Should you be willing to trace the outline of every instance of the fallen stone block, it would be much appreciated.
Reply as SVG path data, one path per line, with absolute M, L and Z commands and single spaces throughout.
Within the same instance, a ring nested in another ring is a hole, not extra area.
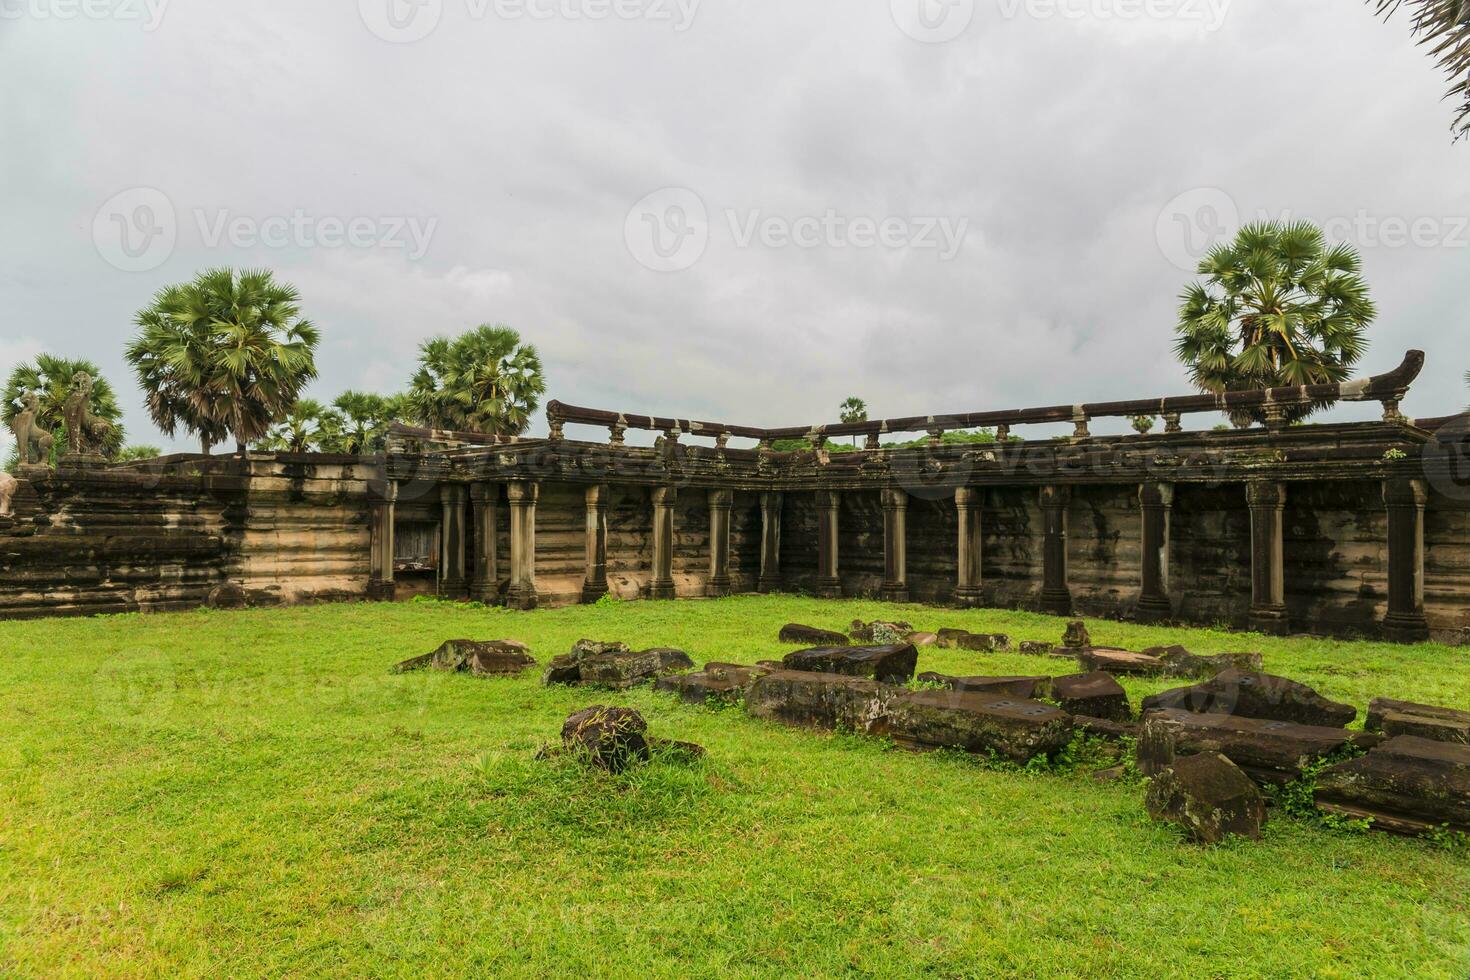
M 1077 715 L 1073 719 L 1075 731 L 1086 735 L 1114 741 L 1120 741 L 1125 738 L 1140 739 L 1142 726 L 1135 722 L 1122 722 Z
M 747 686 L 759 677 L 786 668 L 778 662 L 767 661 L 757 665 L 746 665 L 717 662 L 710 662 L 705 664 L 703 672 L 713 677 L 731 679 Z
M 402 673 L 425 668 L 450 672 L 466 672 L 478 677 L 514 676 L 537 664 L 525 644 L 507 640 L 488 641 L 450 640 L 431 653 L 405 661 L 395 666 L 394 672 Z
M 969 635 L 969 631 L 951 628 L 942 628 L 936 634 L 938 647 L 945 649 L 952 649 L 957 648 L 960 639 Z
M 1204 753 L 1181 758 L 1152 778 L 1146 794 L 1145 807 L 1154 820 L 1173 822 L 1181 826 L 1194 842 L 1215 845 L 1231 835 L 1258 840 L 1266 818 L 1265 800 L 1256 784 L 1225 756 L 1215 753 Z
M 935 646 L 938 642 L 938 638 L 937 634 L 930 632 L 912 632 L 903 637 L 903 641 L 918 647 Z
M 583 754 L 589 764 L 615 774 L 623 771 L 634 763 L 648 760 L 650 751 L 646 735 L 648 726 L 640 713 L 630 708 L 597 705 L 572 714 L 564 723 L 562 731 L 563 746 L 568 751 Z
M 1085 623 L 1081 621 L 1073 621 L 1067 625 L 1062 642 L 1062 646 L 1074 649 L 1081 649 L 1091 647 L 1092 643 L 1090 633 Z
M 1052 678 L 1041 676 L 1017 676 L 995 677 L 984 676 L 968 677 L 955 677 L 927 671 L 916 678 L 919 682 L 936 685 L 950 690 L 985 693 L 1024 699 L 1033 699 L 1051 696 Z
M 628 650 L 625 645 L 580 641 L 569 654 L 554 658 L 548 664 L 542 679 L 545 685 L 563 684 L 606 687 L 613 689 L 627 689 L 647 682 L 662 674 L 693 669 L 694 663 L 684 651 L 667 648 L 657 648 L 635 653 Z
M 1011 646 L 1010 638 L 1003 634 L 980 634 L 970 633 L 956 639 L 956 646 L 960 649 L 981 652 L 987 652 L 1008 651 Z
M 781 629 L 778 639 L 780 643 L 830 647 L 848 645 L 850 641 L 846 634 L 799 624 L 788 624 Z
M 913 625 L 905 622 L 874 621 L 867 623 L 855 619 L 849 632 L 851 639 L 859 643 L 871 645 L 883 645 L 897 643 L 914 631 Z
M 1086 647 L 1072 651 L 1081 667 L 1087 671 L 1102 671 L 1113 674 L 1148 676 L 1160 675 L 1166 672 L 1168 666 L 1159 658 L 1139 653 L 1114 648 Z
M 1365 726 L 1370 731 L 1381 732 L 1390 736 L 1408 735 L 1455 744 L 1470 744 L 1470 712 L 1385 698 L 1376 698 L 1370 703 Z
M 728 676 L 715 676 L 705 672 L 686 674 L 673 674 L 661 677 L 655 683 L 655 690 L 675 694 L 684 702 L 692 704 L 706 704 L 712 701 L 734 702 L 744 695 L 748 685 Z
M 1279 676 L 1231 669 L 1222 672 L 1210 680 L 1189 687 L 1179 688 L 1146 698 L 1142 707 L 1145 712 L 1160 708 L 1180 709 L 1209 714 L 1232 714 L 1247 717 L 1326 727 L 1344 727 L 1356 717 L 1357 711 L 1353 706 L 1328 700 L 1306 685 Z
M 1315 795 L 1320 810 L 1352 819 L 1372 818 L 1374 828 L 1394 833 L 1420 835 L 1445 829 L 1470 834 L 1470 747 L 1406 735 L 1391 738 L 1364 756 L 1329 767 L 1318 776 Z
M 917 650 L 907 643 L 883 646 L 847 647 L 820 647 L 793 652 L 785 657 L 783 662 L 786 669 L 863 677 L 890 684 L 904 684 L 913 678 L 917 660 Z
M 1057 656 L 1072 657 L 1071 651 L 1064 650 L 1059 654 L 1056 646 L 1050 642 L 1030 641 L 1022 641 L 1018 648 L 1019 653 L 1026 655 L 1043 656 Z
M 906 692 L 888 702 L 886 713 L 869 726 L 870 733 L 879 734 L 884 730 L 899 744 L 917 748 L 954 748 L 980 754 L 993 755 L 1022 764 L 1039 755 L 1052 755 L 1071 743 L 1073 719 L 1063 711 L 1036 701 L 974 692 L 924 691 Z
M 1063 710 L 1071 714 L 1123 722 L 1131 720 L 1131 711 L 1127 693 L 1112 675 L 1101 671 L 1095 671 L 1090 673 L 1056 678 L 1052 683 L 1053 699 L 1057 701 Z
M 1262 666 L 1262 655 L 1258 653 L 1226 653 L 1210 655 L 1193 654 L 1182 645 L 1148 648 L 1142 654 L 1155 657 L 1164 663 L 1166 674 L 1183 678 L 1208 679 L 1227 669 L 1235 669 L 1245 671 L 1260 671 Z
M 875 721 L 885 716 L 890 702 L 903 693 L 902 689 L 868 679 L 835 674 L 786 670 L 767 675 L 756 680 L 746 692 L 745 708 L 751 716 L 790 725 L 828 730 L 844 729 L 866 733 Z
M 1148 775 L 1151 762 L 1162 759 L 1162 755 L 1151 754 L 1151 747 L 1171 738 L 1176 756 L 1212 752 L 1223 754 L 1262 785 L 1283 785 L 1301 778 L 1304 768 L 1313 762 L 1342 750 L 1349 745 L 1363 746 L 1361 735 L 1341 728 L 1302 725 L 1285 721 L 1260 719 L 1236 715 L 1198 713 L 1179 709 L 1160 709 L 1145 714 L 1139 746 L 1139 766 Z

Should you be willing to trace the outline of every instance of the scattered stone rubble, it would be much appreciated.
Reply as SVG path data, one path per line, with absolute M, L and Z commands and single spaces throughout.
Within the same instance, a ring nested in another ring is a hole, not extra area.
M 584 640 L 548 664 L 543 682 L 623 689 L 648 682 L 690 704 L 741 703 L 749 715 L 794 726 L 886 737 L 911 750 L 958 749 L 1022 763 L 1061 752 L 1077 734 L 1135 741 L 1137 768 L 1151 780 L 1145 803 L 1152 817 L 1179 824 L 1191 840 L 1213 844 L 1228 835 L 1258 838 L 1267 813 L 1262 788 L 1287 786 L 1315 772 L 1314 795 L 1320 810 L 1399 834 L 1470 833 L 1470 711 L 1378 698 L 1370 706 L 1364 731 L 1348 730 L 1358 709 L 1324 697 L 1301 682 L 1261 672 L 1260 654 L 1195 655 L 1182 647 L 1158 647 L 1141 653 L 1092 646 L 1085 624 L 1073 623 L 1062 646 L 1023 641 L 1021 651 L 1075 659 L 1084 672 L 1063 676 L 951 676 L 930 671 L 915 677 L 919 644 L 928 641 L 950 649 L 1009 651 L 1009 637 L 950 629 L 920 635 L 908 623 L 853 622 L 852 638 L 894 641 L 853 646 L 846 634 L 792 623 L 781 630 L 782 643 L 815 641 L 817 645 L 753 665 L 712 662 L 696 673 L 688 654 L 667 648 L 634 652 L 623 644 Z M 596 766 L 615 773 L 642 759 L 660 744 L 694 757 L 700 747 L 651 739 L 641 715 L 629 708 L 594 706 L 567 719 L 561 751 L 575 749 Z M 454 641 L 396 666 L 397 672 L 427 668 L 492 676 L 512 675 L 536 664 L 524 645 L 510 641 Z M 1118 674 L 1205 679 L 1143 699 L 1136 721 Z
M 392 669 L 396 673 L 404 673 L 423 669 L 431 669 L 448 672 L 465 672 L 477 677 L 514 676 L 538 664 L 526 645 L 513 640 L 476 641 L 468 640 L 449 640 L 433 652 L 401 662 Z
M 550 685 L 556 684 L 593 686 L 617 690 L 623 690 L 649 682 L 663 674 L 693 668 L 693 662 L 684 651 L 666 648 L 656 648 L 634 653 L 624 644 L 582 640 L 576 643 L 570 653 L 551 659 L 543 675 L 543 684 Z

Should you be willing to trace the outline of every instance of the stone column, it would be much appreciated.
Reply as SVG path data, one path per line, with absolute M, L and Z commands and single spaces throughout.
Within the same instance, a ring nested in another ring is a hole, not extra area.
M 1174 485 L 1166 483 L 1147 483 L 1140 486 L 1140 500 L 1142 516 L 1141 575 L 1141 592 L 1135 615 L 1138 620 L 1146 622 L 1158 622 L 1168 620 L 1172 615 L 1172 605 L 1170 599 L 1170 560 L 1171 514 L 1174 497 Z
M 710 574 L 705 593 L 711 597 L 729 596 L 733 590 L 729 568 L 731 513 L 733 502 L 733 492 L 729 490 L 710 490 L 709 494 L 710 534 Z
M 956 503 L 958 518 L 958 575 L 955 599 L 957 604 L 964 607 L 977 607 L 983 604 L 983 593 L 982 589 L 983 531 L 982 511 L 984 490 L 978 488 L 962 487 L 956 490 Z
M 782 585 L 780 567 L 781 521 L 783 494 L 768 492 L 761 495 L 762 532 L 761 545 L 760 574 L 758 585 L 758 592 L 767 593 L 779 591 Z
M 374 499 L 370 508 L 370 566 L 368 598 L 381 601 L 392 601 L 395 593 L 394 573 L 396 502 L 398 495 L 398 483 L 389 479 L 384 485 L 381 497 Z
M 584 604 L 594 603 L 609 592 L 607 576 L 608 529 L 607 515 L 609 488 L 605 485 L 592 485 L 585 490 L 586 511 L 585 518 L 585 575 L 581 598 Z
M 1286 634 L 1289 630 L 1289 618 L 1284 599 L 1284 510 L 1286 499 L 1286 485 L 1278 482 L 1256 481 L 1247 484 L 1247 499 L 1251 513 L 1252 541 L 1251 565 L 1252 571 L 1252 602 L 1249 615 L 1249 624 L 1252 629 L 1269 634 Z
M 463 485 L 446 483 L 440 486 L 441 507 L 439 595 L 451 598 L 464 598 L 467 594 L 466 567 L 466 491 Z
M 539 496 L 539 484 L 532 482 L 512 482 L 507 485 L 507 495 L 510 507 L 510 582 L 506 596 L 506 604 L 512 608 L 527 610 L 535 608 L 538 602 L 535 578 L 535 554 L 536 506 Z
M 652 599 L 674 599 L 676 594 L 672 573 L 674 526 L 674 507 L 676 500 L 676 490 L 671 487 L 659 487 L 652 490 L 653 520 L 653 563 L 650 595 Z
M 909 602 L 909 592 L 907 584 L 907 559 L 906 518 L 908 503 L 908 493 L 901 488 L 886 488 L 880 493 L 884 517 L 884 561 L 885 577 L 881 589 L 881 596 L 886 602 Z
M 476 483 L 469 487 L 474 519 L 473 552 L 473 571 L 470 592 L 471 599 L 488 604 L 499 602 L 498 523 L 499 484 Z
M 1424 602 L 1424 515 L 1429 493 L 1423 480 L 1391 479 L 1384 482 L 1384 495 L 1388 519 L 1388 609 L 1383 625 L 1384 637 L 1394 642 L 1411 643 L 1428 641 L 1430 637 Z
M 1057 615 L 1068 616 L 1072 614 L 1072 599 L 1068 583 L 1068 525 L 1067 508 L 1070 501 L 1070 491 L 1067 487 L 1047 486 L 1041 489 L 1040 500 L 1043 516 L 1043 587 L 1040 597 L 1041 608 L 1045 612 Z
M 839 598 L 843 595 L 839 571 L 839 524 L 840 494 L 832 491 L 819 491 L 816 496 L 819 515 L 818 526 L 818 578 L 815 590 L 820 597 Z

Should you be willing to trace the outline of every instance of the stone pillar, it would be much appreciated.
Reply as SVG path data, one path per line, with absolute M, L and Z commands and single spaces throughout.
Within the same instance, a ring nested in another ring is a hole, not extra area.
M 674 599 L 676 594 L 672 573 L 674 527 L 674 507 L 676 500 L 676 490 L 671 487 L 659 487 L 652 490 L 653 520 L 653 563 L 650 595 L 652 599 Z
M 1172 604 L 1170 600 L 1170 562 L 1171 514 L 1174 497 L 1174 485 L 1166 483 L 1147 483 L 1140 486 L 1140 500 L 1142 516 L 1141 575 L 1141 592 L 1135 615 L 1138 620 L 1145 622 L 1159 622 L 1168 620 L 1172 615 Z
M 820 597 L 839 598 L 843 595 L 839 571 L 839 511 L 841 498 L 839 493 L 831 491 L 821 491 L 816 494 L 819 518 L 818 523 L 818 578 L 815 590 Z
M 978 488 L 962 487 L 956 490 L 956 503 L 958 518 L 958 575 L 955 599 L 957 604 L 964 607 L 977 607 L 983 604 L 982 584 L 983 536 L 982 508 L 984 491 Z
M 1269 634 L 1286 634 L 1289 630 L 1289 619 L 1284 596 L 1284 510 L 1286 499 L 1286 485 L 1278 482 L 1256 481 L 1247 484 L 1247 498 L 1251 515 L 1252 539 L 1251 565 L 1252 571 L 1252 602 L 1249 615 L 1249 624 L 1252 629 Z
M 473 545 L 473 571 L 470 589 L 471 598 L 482 603 L 493 604 L 499 601 L 498 522 L 499 485 L 491 483 L 474 483 L 470 488 L 474 524 Z
M 908 494 L 903 488 L 887 488 L 882 491 L 881 498 L 884 517 L 884 561 L 885 577 L 881 589 L 881 596 L 886 602 L 909 602 L 909 592 L 907 584 L 907 559 L 906 518 L 908 503 Z
M 1425 481 L 1409 479 L 1391 479 L 1384 482 L 1384 495 L 1388 519 L 1387 535 L 1388 565 L 1388 609 L 1383 625 L 1384 638 L 1394 642 L 1411 643 L 1428 641 L 1430 637 L 1424 602 L 1424 517 L 1428 494 Z
M 733 492 L 729 490 L 710 490 L 709 495 L 710 535 L 710 574 L 705 593 L 712 597 L 729 596 L 733 590 L 729 568 L 731 513 L 733 502 Z
M 581 598 L 584 604 L 595 603 L 609 592 L 607 575 L 608 528 L 607 515 L 609 488 L 605 485 L 592 485 L 585 490 L 585 575 Z
M 394 573 L 396 502 L 398 495 L 398 483 L 389 479 L 383 486 L 382 496 L 373 500 L 370 510 L 370 570 L 368 590 L 368 598 L 381 601 L 392 601 L 395 593 Z
M 535 554 L 536 506 L 539 496 L 539 484 L 532 482 L 512 482 L 507 485 L 507 495 L 510 507 L 510 582 L 506 596 L 506 604 L 512 608 L 527 610 L 535 608 L 538 602 L 535 578 Z
M 466 564 L 466 488 L 459 484 L 446 483 L 440 486 L 441 507 L 439 595 L 451 598 L 463 598 L 467 596 Z
M 779 591 L 782 585 L 780 567 L 781 521 L 783 494 L 768 492 L 761 495 L 762 528 L 760 570 L 758 592 L 769 593 Z
M 1056 615 L 1069 616 L 1073 612 L 1071 595 L 1068 583 L 1068 525 L 1067 508 L 1070 501 L 1070 491 L 1067 487 L 1048 486 L 1041 488 L 1040 501 L 1043 516 L 1043 585 L 1040 600 L 1042 611 Z

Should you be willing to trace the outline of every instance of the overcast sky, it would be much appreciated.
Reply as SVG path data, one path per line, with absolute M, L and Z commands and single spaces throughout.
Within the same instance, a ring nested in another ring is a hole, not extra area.
M 1208 236 L 1255 215 L 1313 217 L 1361 246 L 1380 314 L 1364 373 L 1390 369 L 1411 346 L 1430 352 L 1425 375 L 1405 408 L 1412 415 L 1444 415 L 1467 401 L 1464 289 L 1470 267 L 1470 144 L 1451 145 L 1444 79 L 1398 23 L 1336 0 L 517 0 L 0 0 L 1 373 L 41 350 L 95 359 L 123 394 L 131 441 L 161 443 L 121 356 L 136 312 L 156 290 L 211 265 L 268 266 L 297 287 L 323 337 L 313 395 L 326 400 L 347 387 L 391 392 L 406 385 L 420 341 L 488 321 L 510 324 L 541 349 L 551 396 L 576 404 L 756 424 L 828 422 L 845 396 L 862 395 L 876 417 L 1185 393 L 1190 388 L 1171 352 L 1176 298 Z

